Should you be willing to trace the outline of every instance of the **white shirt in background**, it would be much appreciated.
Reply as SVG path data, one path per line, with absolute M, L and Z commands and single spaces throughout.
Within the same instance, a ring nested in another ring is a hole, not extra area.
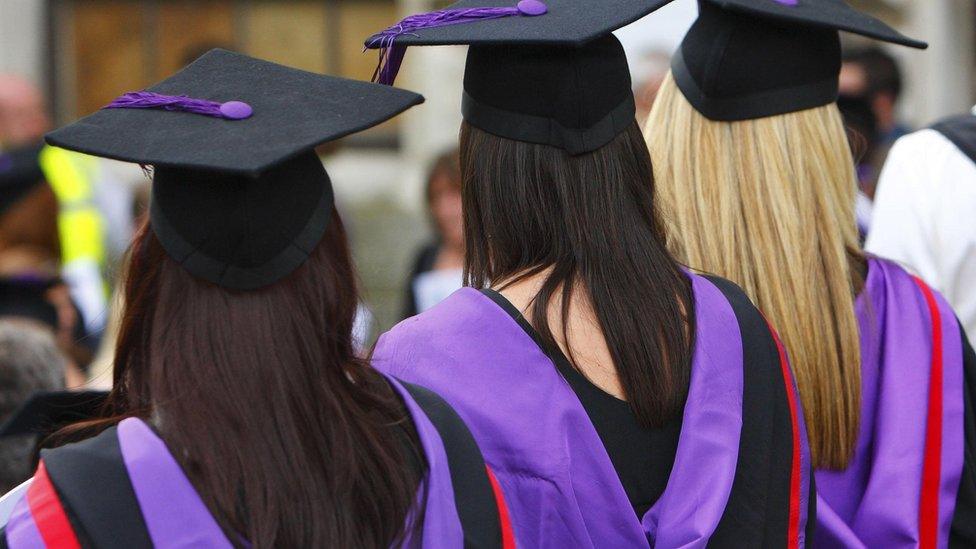
M 873 210 L 871 230 L 866 241 L 867 251 L 900 263 L 943 293 L 959 317 L 970 339 L 976 342 L 976 164 L 943 135 L 935 130 L 927 129 L 913 133 L 898 140 L 891 150 L 880 177 Z

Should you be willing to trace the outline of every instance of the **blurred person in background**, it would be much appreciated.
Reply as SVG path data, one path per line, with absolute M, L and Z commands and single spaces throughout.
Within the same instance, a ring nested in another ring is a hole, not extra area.
M 407 285 L 402 317 L 407 318 L 429 309 L 463 286 L 464 244 L 461 190 L 462 184 L 458 156 L 459 151 L 455 148 L 436 157 L 428 173 L 425 197 L 428 214 L 434 234 L 432 241 L 425 245 L 416 255 Z
M 664 50 L 656 49 L 647 52 L 631 64 L 632 78 L 634 82 L 634 92 L 636 107 L 636 118 L 639 124 L 644 123 L 653 105 L 658 91 L 668 72 L 670 64 L 670 54 Z
M 949 118 L 898 140 L 892 148 L 881 175 L 875 200 L 874 221 L 865 246 L 868 251 L 900 262 L 939 289 L 956 310 L 971 340 L 976 340 L 976 109 L 970 113 Z
M 903 74 L 896 58 L 877 45 L 850 49 L 844 53 L 840 78 L 840 96 L 863 96 L 867 98 L 876 121 L 879 143 L 885 147 L 889 147 L 899 138 L 911 132 L 911 128 L 899 118 L 898 107 L 903 89 Z
M 58 348 L 50 331 L 38 323 L 30 320 L 0 319 L 0 424 L 5 424 L 36 392 L 55 391 L 65 388 L 65 372 L 69 364 Z M 9 435 L 0 432 L 0 494 L 4 494 L 30 477 L 32 470 L 31 458 L 37 438 L 28 433 Z
M 53 308 L 56 314 L 52 327 L 60 347 L 80 368 L 85 368 L 93 355 L 95 343 L 87 334 L 80 311 L 71 297 L 69 288 L 60 277 L 61 240 L 58 232 L 59 208 L 57 197 L 45 180 L 36 158 L 40 147 L 31 146 L 0 153 L 0 254 L 0 313 L 12 302 L 41 302 Z
M 854 161 L 857 185 L 855 212 L 860 239 L 862 243 L 871 225 L 872 213 L 872 198 L 876 182 L 877 169 L 875 165 L 878 148 L 878 138 L 877 121 L 868 99 L 862 96 L 840 95 L 836 101 L 842 116 Z
M 880 47 L 872 45 L 853 48 L 843 53 L 839 82 L 839 97 L 837 103 L 849 131 L 856 164 L 859 189 L 856 205 L 856 212 L 862 243 L 871 225 L 873 201 L 881 168 L 894 141 L 912 130 L 899 120 L 898 104 L 903 88 L 902 74 L 897 60 Z
M 44 145 L 42 139 L 44 132 L 50 129 L 50 118 L 47 113 L 42 95 L 36 86 L 20 76 L 0 74 L 0 185 L 9 187 L 11 178 L 4 175 L 4 167 L 20 164 L 23 170 L 31 170 L 32 191 L 23 197 L 31 205 L 56 209 L 55 230 L 57 245 L 50 250 L 60 263 L 60 274 L 68 285 L 72 298 L 81 311 L 83 322 L 94 345 L 104 328 L 107 317 L 107 296 L 110 289 L 105 277 L 111 270 L 113 260 L 130 237 L 132 228 L 132 194 L 128 186 L 119 183 L 98 159 Z M 51 237 L 50 217 L 34 219 L 24 216 L 25 225 L 37 225 L 28 230 Z M 18 235 L 4 234 L 0 223 L 0 242 L 7 243 Z
M 85 369 L 92 356 L 91 350 L 83 345 L 84 329 L 78 320 L 77 310 L 70 300 L 66 286 L 57 277 L 33 276 L 29 275 L 7 276 L 3 275 L 3 259 L 0 255 L 0 320 L 21 320 L 31 322 L 39 329 L 47 330 L 68 362 L 65 368 L 65 386 L 75 389 L 83 387 L 86 382 Z

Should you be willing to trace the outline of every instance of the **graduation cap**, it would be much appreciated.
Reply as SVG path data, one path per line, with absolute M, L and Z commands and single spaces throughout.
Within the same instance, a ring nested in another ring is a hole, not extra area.
M 511 139 L 559 147 L 572 154 L 588 153 L 605 145 L 635 121 L 635 108 L 629 70 L 623 48 L 612 32 L 666 5 L 672 0 L 463 0 L 439 11 L 414 15 L 366 39 L 366 48 L 380 49 L 380 64 L 373 79 L 391 85 L 408 46 L 439 45 L 469 45 L 461 111 L 467 122 L 491 134 Z
M 57 330 L 59 325 L 57 310 L 47 299 L 47 291 L 58 283 L 58 279 L 24 277 L 18 278 L 0 278 L 0 318 L 6 318 L 13 317 L 30 319 L 48 326 L 53 330 Z
M 251 290 L 267 286 L 288 275 L 306 261 L 332 220 L 333 196 L 330 180 L 313 150 L 318 145 L 370 128 L 423 101 L 421 95 L 385 86 L 306 72 L 216 48 L 164 81 L 144 91 L 124 94 L 100 111 L 46 135 L 47 142 L 67 149 L 155 167 L 150 217 L 153 230 L 170 257 L 195 276 L 229 289 Z
M 721 121 L 748 120 L 803 110 L 832 103 L 838 99 L 838 79 L 841 63 L 841 49 L 838 31 L 845 31 L 887 42 L 923 49 L 928 45 L 907 37 L 875 18 L 852 8 L 841 0 L 699 0 L 700 13 L 672 59 L 672 72 L 677 86 L 695 109 L 709 119 Z
M 103 391 L 55 391 L 53 392 L 38 392 L 33 395 L 0 424 L 0 438 L 31 434 L 42 436 L 46 436 L 69 424 L 98 417 L 106 401 L 108 393 Z
M 45 178 L 40 166 L 39 156 L 43 143 L 32 146 L 22 147 L 6 151 L 0 152 L 0 215 L 35 188 L 45 182 Z

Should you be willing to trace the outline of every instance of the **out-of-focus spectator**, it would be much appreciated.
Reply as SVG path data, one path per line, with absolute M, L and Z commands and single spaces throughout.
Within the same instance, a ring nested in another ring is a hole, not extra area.
M 897 108 L 903 88 L 903 79 L 901 70 L 896 59 L 879 47 L 866 47 L 845 52 L 840 79 L 840 91 L 842 95 L 862 95 L 869 98 L 871 108 L 876 118 L 880 144 L 889 146 L 896 140 L 910 132 L 911 128 L 899 120 Z
M 0 150 L 23 147 L 37 143 L 50 126 L 50 120 L 46 112 L 43 95 L 31 82 L 17 75 L 0 74 Z
M 464 244 L 460 171 L 458 151 L 454 149 L 439 156 L 434 162 L 428 174 L 426 190 L 426 203 L 434 234 L 433 240 L 422 248 L 417 255 L 407 284 L 403 318 L 410 317 L 431 308 L 463 285 Z
M 855 156 L 858 160 L 858 177 L 862 193 L 869 199 L 873 199 L 879 173 L 890 147 L 895 140 L 912 130 L 898 119 L 897 107 L 903 87 L 901 71 L 896 60 L 879 47 L 873 46 L 845 51 L 839 81 L 839 96 L 838 105 L 849 128 L 857 134 L 854 140 Z M 859 205 L 862 209 L 860 213 L 865 214 L 868 210 L 863 209 L 868 203 Z M 863 219 L 864 215 L 858 215 L 863 224 L 870 219 Z
M 925 129 L 899 139 L 893 147 L 881 175 L 875 202 L 874 221 L 865 246 L 868 251 L 901 262 L 940 290 L 956 311 L 971 340 L 976 340 L 976 108 L 973 113 L 950 118 Z
M 12 207 L 9 217 L 19 213 L 15 218 L 18 233 L 11 234 L 0 220 L 0 243 L 5 243 L 27 231 L 50 238 L 52 223 L 50 215 L 32 217 L 30 213 L 39 208 L 56 209 L 53 225 L 57 239 L 56 254 L 61 263 L 61 274 L 71 291 L 71 297 L 82 312 L 82 318 L 89 333 L 97 337 L 105 326 L 108 288 L 105 281 L 114 256 L 122 254 L 120 243 L 128 242 L 132 229 L 132 193 L 130 188 L 113 179 L 111 170 L 104 170 L 101 160 L 43 145 L 43 134 L 50 129 L 50 120 L 44 105 L 43 96 L 36 86 L 16 75 L 0 75 L 0 192 L 5 192 L 15 182 L 24 186 L 32 184 L 30 192 L 20 197 L 27 203 L 18 210 Z M 19 178 L 13 178 L 9 167 L 19 163 Z M 24 180 L 25 170 L 32 169 L 31 180 Z
M 0 424 L 37 392 L 58 390 L 64 388 L 67 362 L 59 350 L 49 331 L 40 325 L 29 321 L 0 320 Z M 0 494 L 5 493 L 31 476 L 32 467 L 31 458 L 36 441 L 33 435 L 19 435 L 5 438 L 0 442 Z
M 80 322 L 78 311 L 70 299 L 67 287 L 58 278 L 39 274 L 22 274 L 8 276 L 4 271 L 8 265 L 8 254 L 1 254 L 0 259 L 0 320 L 21 320 L 31 322 L 49 331 L 61 351 L 69 361 L 66 369 L 65 380 L 68 387 L 78 388 L 86 384 L 83 369 L 92 359 L 92 350 L 84 345 L 84 329 Z
M 0 168 L 0 285 L 4 289 L 0 293 L 0 309 L 6 309 L 11 300 L 18 303 L 35 301 L 46 303 L 54 309 L 56 322 L 52 328 L 63 351 L 82 367 L 86 366 L 94 352 L 95 341 L 89 337 L 81 313 L 72 297 L 70 289 L 61 279 L 60 266 L 62 251 L 59 222 L 60 209 L 57 197 L 45 180 L 37 158 L 40 147 L 34 146 L 0 153 L 0 158 L 7 160 Z
M 634 94 L 636 105 L 636 119 L 642 126 L 650 112 L 659 89 L 670 69 L 671 55 L 665 50 L 651 50 L 644 54 L 635 62 L 631 64 Z

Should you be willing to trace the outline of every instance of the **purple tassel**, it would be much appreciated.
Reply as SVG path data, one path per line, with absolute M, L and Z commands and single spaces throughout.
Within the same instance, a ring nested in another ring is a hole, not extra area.
M 401 65 L 406 52 L 406 46 L 396 44 L 396 38 L 405 34 L 412 34 L 418 30 L 514 16 L 535 16 L 545 14 L 548 10 L 546 5 L 540 0 L 522 0 L 514 7 L 493 7 L 450 9 L 412 15 L 371 37 L 365 48 L 380 50 L 378 65 L 371 80 L 388 86 L 393 84 Z
M 103 108 L 161 109 L 169 111 L 186 112 L 220 118 L 235 120 L 247 118 L 253 114 L 253 109 L 246 103 L 238 101 L 231 101 L 222 103 L 201 99 L 191 98 L 184 95 L 175 96 L 146 91 L 128 92 L 117 98 Z

